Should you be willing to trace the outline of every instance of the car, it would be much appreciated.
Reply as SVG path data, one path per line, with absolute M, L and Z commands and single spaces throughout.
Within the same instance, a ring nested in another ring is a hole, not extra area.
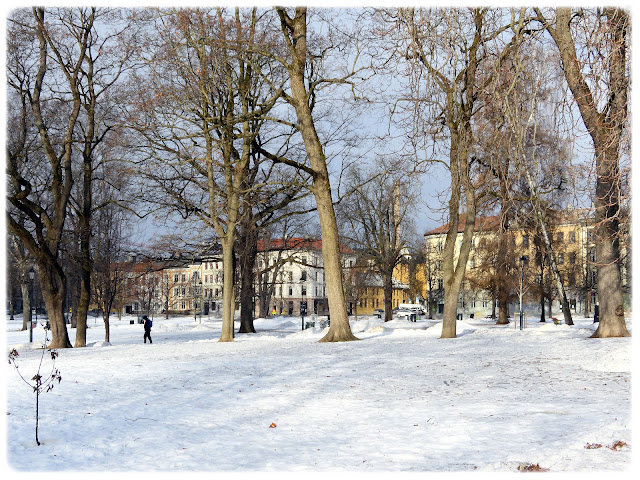
M 402 308 L 398 308 L 396 315 L 398 317 L 410 317 L 412 314 L 416 314 L 416 312 L 410 309 Z
M 373 314 L 378 316 L 378 318 L 382 318 L 385 314 L 384 310 L 382 309 L 375 309 L 373 312 Z

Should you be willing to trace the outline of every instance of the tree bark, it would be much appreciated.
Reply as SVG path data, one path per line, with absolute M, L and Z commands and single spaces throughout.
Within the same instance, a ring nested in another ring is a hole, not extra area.
M 628 29 L 630 25 L 629 13 L 619 8 L 605 8 L 602 14 L 607 17 L 606 25 L 610 50 L 606 67 L 608 75 L 608 100 L 603 111 L 598 111 L 599 106 L 582 72 L 574 40 L 571 33 L 571 8 L 557 8 L 555 27 L 538 12 L 539 17 L 551 35 L 560 52 L 565 77 L 580 111 L 582 118 L 594 144 L 596 160 L 595 216 L 596 226 L 597 288 L 600 305 L 600 323 L 593 337 L 621 337 L 630 335 L 625 323 L 621 279 L 619 239 L 620 187 L 619 159 L 621 138 L 628 119 L 627 111 L 628 89 L 626 54 Z
M 309 97 L 305 83 L 305 68 L 307 60 L 307 11 L 305 7 L 296 7 L 294 18 L 290 18 L 282 8 L 277 9 L 281 22 L 282 29 L 288 44 L 291 55 L 291 62 L 286 65 L 289 74 L 291 94 L 291 103 L 295 109 L 301 134 L 313 173 L 313 183 L 311 190 L 315 197 L 322 238 L 322 251 L 328 301 L 331 320 L 328 333 L 319 341 L 324 342 L 332 342 L 358 340 L 351 332 L 347 314 L 346 298 L 344 293 L 339 235 L 331 193 L 331 189 L 325 154 L 316 130 L 309 102 Z

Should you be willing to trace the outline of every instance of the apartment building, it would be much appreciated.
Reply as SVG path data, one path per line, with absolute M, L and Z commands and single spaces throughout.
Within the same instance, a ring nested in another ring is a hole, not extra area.
M 459 312 L 465 316 L 487 316 L 495 312 L 496 300 L 491 288 L 491 281 L 500 277 L 502 282 L 510 282 L 512 292 L 510 313 L 517 305 L 521 277 L 526 310 L 539 312 L 544 304 L 551 313 L 560 311 L 560 304 L 550 268 L 551 259 L 540 234 L 533 229 L 517 224 L 512 225 L 508 233 L 508 258 L 496 259 L 499 221 L 498 216 L 481 216 L 476 219 L 472 246 L 458 303 Z M 564 288 L 572 311 L 589 314 L 597 301 L 595 243 L 594 231 L 591 218 L 582 210 L 556 211 L 548 232 Z M 426 262 L 425 269 L 425 287 L 424 298 L 432 298 L 438 313 L 442 313 L 444 304 L 444 280 L 442 270 L 442 255 L 448 224 L 424 233 Z M 464 214 L 460 215 L 454 257 L 456 262 L 460 249 L 465 218 Z M 623 282 L 626 286 L 626 270 L 623 265 Z

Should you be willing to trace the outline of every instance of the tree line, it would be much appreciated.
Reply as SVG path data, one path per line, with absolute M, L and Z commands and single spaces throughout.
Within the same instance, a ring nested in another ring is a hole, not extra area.
M 14 257 L 34 263 L 53 334 L 51 348 L 71 347 L 62 308 L 69 293 L 74 297 L 75 346 L 86 346 L 87 310 L 97 294 L 96 271 L 122 257 L 123 218 L 139 216 L 180 219 L 191 225 L 190 236 L 214 237 L 220 245 L 224 272 L 222 341 L 232 341 L 235 297 L 254 298 L 255 253 L 260 235 L 278 230 L 293 215 L 315 213 L 319 227 L 331 323 L 323 342 L 356 340 L 349 327 L 340 253 L 340 241 L 356 246 L 380 273 L 387 289 L 406 244 L 406 228 L 420 200 L 411 186 L 417 176 L 448 172 L 448 187 L 441 192 L 442 215 L 449 227 L 443 249 L 444 293 L 443 338 L 455 337 L 457 304 L 471 247 L 476 216 L 485 211 L 499 212 L 502 232 L 528 211 L 554 265 L 553 246 L 547 237 L 544 211 L 559 193 L 590 198 L 595 213 L 600 321 L 596 336 L 626 336 L 620 272 L 620 244 L 629 165 L 629 13 L 623 9 L 427 8 L 316 10 L 281 8 L 242 8 L 183 9 L 39 8 L 13 10 L 9 16 L 7 42 L 7 226 Z M 590 157 L 573 164 L 580 131 L 589 134 Z M 242 331 L 252 331 L 250 312 L 242 310 Z M 551 270 L 560 296 L 564 286 L 556 268 Z M 460 214 L 464 214 L 461 244 L 456 248 Z

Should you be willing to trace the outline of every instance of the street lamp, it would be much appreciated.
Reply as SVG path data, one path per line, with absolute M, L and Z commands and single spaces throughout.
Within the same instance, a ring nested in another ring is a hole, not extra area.
M 34 292 L 33 281 L 35 276 L 35 272 L 32 267 L 28 273 L 30 281 L 29 304 L 30 309 L 29 312 L 30 340 L 29 340 L 31 344 L 33 341 L 33 329 L 32 314 L 33 302 Z
M 521 267 L 520 291 L 520 330 L 524 330 L 524 325 L 523 304 L 523 295 L 524 273 L 524 268 L 527 261 L 527 257 L 523 255 L 520 259 Z
M 200 324 L 202 323 L 203 297 L 202 279 L 200 278 L 199 282 L 198 283 L 200 298 L 200 303 L 199 307 L 200 311 Z

